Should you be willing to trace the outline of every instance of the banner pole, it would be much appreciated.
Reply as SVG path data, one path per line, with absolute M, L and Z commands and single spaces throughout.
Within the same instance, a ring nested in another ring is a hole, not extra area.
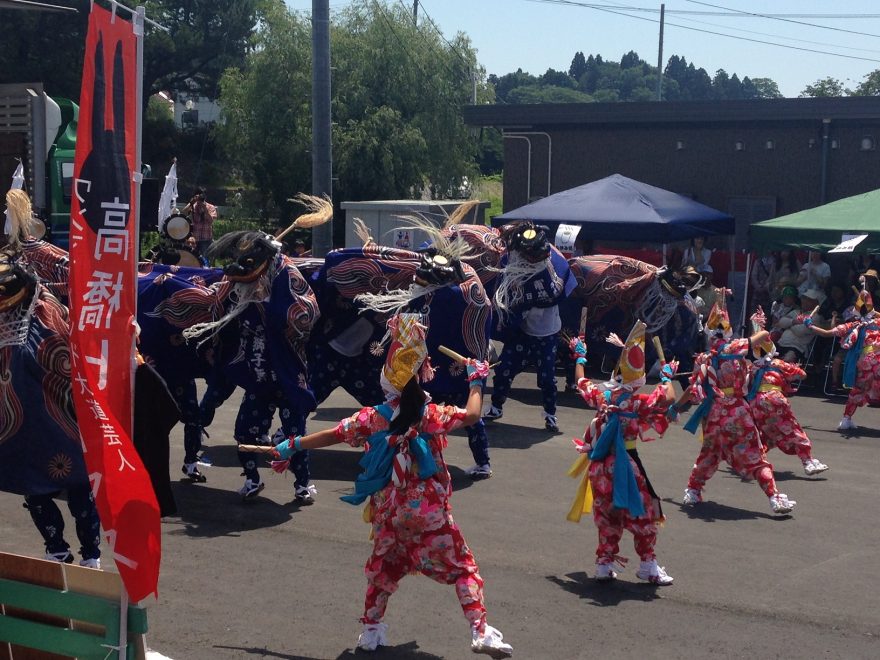
M 120 601 L 120 621 L 118 646 L 119 660 L 127 660 L 127 648 L 128 644 L 127 635 L 127 620 L 129 600 L 126 588 L 123 582 L 121 586 Z

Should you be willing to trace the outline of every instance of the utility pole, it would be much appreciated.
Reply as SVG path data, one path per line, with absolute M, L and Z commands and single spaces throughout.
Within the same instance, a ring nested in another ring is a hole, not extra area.
M 313 65 L 312 82 L 312 193 L 319 196 L 324 195 L 332 196 L 331 98 L 330 47 L 329 22 L 329 0 L 312 0 L 312 61 Z M 332 221 L 314 228 L 312 239 L 312 251 L 315 256 L 325 256 L 333 247 Z
M 658 62 L 657 97 L 657 101 L 662 101 L 663 60 L 663 48 L 664 34 L 665 12 L 665 4 L 661 4 L 660 17 L 659 43 L 658 52 Z
M 419 4 L 419 0 L 414 0 L 413 5 L 413 22 L 417 25 L 418 8 Z

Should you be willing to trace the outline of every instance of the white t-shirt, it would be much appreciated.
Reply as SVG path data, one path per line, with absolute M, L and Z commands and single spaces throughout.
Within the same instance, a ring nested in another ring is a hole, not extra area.
M 524 333 L 530 336 L 539 337 L 544 337 L 558 333 L 561 329 L 562 325 L 558 305 L 554 305 L 550 307 L 535 307 L 531 308 L 525 312 L 521 326 Z
M 709 262 L 713 253 L 709 249 L 704 247 L 700 251 L 699 255 L 697 254 L 694 246 L 690 246 L 684 251 L 682 259 L 681 267 L 684 268 L 688 266 L 692 266 L 699 272 L 714 272 Z
M 821 262 L 817 264 L 809 260 L 801 269 L 801 273 L 807 272 L 807 279 L 799 285 L 798 290 L 801 295 L 810 289 L 814 289 L 823 290 L 831 274 L 830 266 L 826 262 Z

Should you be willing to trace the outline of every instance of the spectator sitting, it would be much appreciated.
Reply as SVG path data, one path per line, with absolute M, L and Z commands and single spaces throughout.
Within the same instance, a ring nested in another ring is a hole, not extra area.
M 296 257 L 306 257 L 311 255 L 311 252 L 306 249 L 305 242 L 301 239 L 296 239 L 293 245 L 293 252 L 291 256 Z
M 683 253 L 680 269 L 684 270 L 688 266 L 694 267 L 699 273 L 711 274 L 713 270 L 709 262 L 712 254 L 710 249 L 704 247 L 705 239 L 702 237 L 696 237 L 691 240 L 691 245 Z
M 793 251 L 781 251 L 775 255 L 775 267 L 773 293 L 773 299 L 781 299 L 784 287 L 792 285 L 797 286 L 797 280 L 801 267 Z
M 842 318 L 847 308 L 851 306 L 852 302 L 852 295 L 848 295 L 844 285 L 836 283 L 831 286 L 830 295 L 822 304 L 820 308 L 820 312 L 824 318 L 829 319 L 834 314 Z
M 829 265 L 822 260 L 822 256 L 820 252 L 810 251 L 807 263 L 802 266 L 798 278 L 798 291 L 802 294 L 806 291 L 811 289 L 813 290 L 824 291 L 831 276 L 831 270 Z
M 799 308 L 799 304 L 797 292 L 794 286 L 787 286 L 782 289 L 781 300 L 774 302 L 771 308 L 770 321 L 770 326 L 771 338 L 774 342 L 778 341 L 784 330 L 788 328 L 791 324 L 791 320 L 797 316 Z
M 783 360 L 794 363 L 806 362 L 807 352 L 815 336 L 804 322 L 812 313 L 813 325 L 823 326 L 824 322 L 820 314 L 812 312 L 825 300 L 825 294 L 817 289 L 808 289 L 800 295 L 800 313 L 789 314 L 779 320 L 783 331 L 777 344 L 780 350 L 780 354 Z
M 206 268 L 209 267 L 209 261 L 199 249 L 198 244 L 195 237 L 191 235 L 185 240 L 185 248 L 197 258 L 201 266 Z
M 750 282 L 752 294 L 752 308 L 760 306 L 765 309 L 771 309 L 773 290 L 775 282 L 775 258 L 770 254 L 765 254 L 762 258 L 756 261 L 751 271 Z

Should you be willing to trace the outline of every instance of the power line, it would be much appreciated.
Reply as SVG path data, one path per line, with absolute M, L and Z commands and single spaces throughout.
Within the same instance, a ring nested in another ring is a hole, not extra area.
M 430 77 L 418 61 L 413 55 L 405 43 L 396 30 L 391 20 L 389 19 L 384 7 L 377 0 L 373 0 L 373 4 L 380 12 L 381 16 L 399 44 L 404 51 L 411 62 L 419 71 L 423 75 L 423 80 L 427 83 Z M 443 95 L 442 97 L 451 110 L 456 113 L 460 113 L 460 108 L 454 104 L 452 100 Z
M 427 18 L 430 24 L 443 41 L 448 45 L 450 49 L 462 62 L 467 67 L 469 68 L 473 65 L 459 51 L 455 45 L 446 38 L 436 23 L 426 10 L 423 0 L 420 0 L 420 6 L 422 14 Z M 403 4 L 404 0 L 398 0 Z
M 688 15 L 718 17 L 722 17 L 801 18 L 844 19 L 855 19 L 880 18 L 880 14 L 858 13 L 849 14 L 839 13 L 785 13 L 763 14 L 745 14 L 739 10 L 719 11 L 686 10 L 674 9 L 665 9 L 665 14 Z M 597 7 L 605 7 L 627 11 L 635 11 L 659 14 L 661 10 L 656 8 L 627 5 L 594 5 L 590 3 L 580 3 L 584 6 L 592 8 Z
M 443 41 L 448 45 L 450 49 L 471 72 L 474 77 L 472 83 L 474 86 L 474 103 L 476 103 L 476 72 L 477 62 L 471 63 L 467 58 L 463 56 L 455 45 L 447 39 L 435 21 L 426 10 L 422 0 L 421 5 L 422 12 L 428 20 L 430 24 Z M 507 101 L 501 98 L 496 95 L 495 101 L 500 103 L 506 105 Z
M 703 29 L 669 22 L 665 20 L 665 25 L 702 33 L 715 35 L 748 42 L 774 46 L 804 52 L 808 52 L 848 59 L 880 63 L 880 59 L 870 58 L 831 52 L 756 39 Z M 659 20 L 634 15 L 611 9 L 606 6 L 595 5 L 578 2 L 571 0 L 526 0 L 530 2 L 549 4 L 565 5 L 591 9 L 657 24 Z
M 676 19 L 702 25 L 706 25 L 749 34 L 753 34 L 809 44 L 822 46 L 826 46 L 840 49 L 880 54 L 880 50 L 874 49 L 851 47 L 835 44 L 810 40 L 801 39 L 773 33 L 768 33 L 727 26 L 722 26 L 718 24 L 680 16 Z
M 820 25 L 796 20 L 758 13 L 737 10 L 696 0 L 686 0 L 689 2 L 696 4 L 734 12 L 737 14 L 765 18 L 823 29 L 864 36 L 868 36 L 880 38 L 879 34 L 868 33 L 829 26 Z

